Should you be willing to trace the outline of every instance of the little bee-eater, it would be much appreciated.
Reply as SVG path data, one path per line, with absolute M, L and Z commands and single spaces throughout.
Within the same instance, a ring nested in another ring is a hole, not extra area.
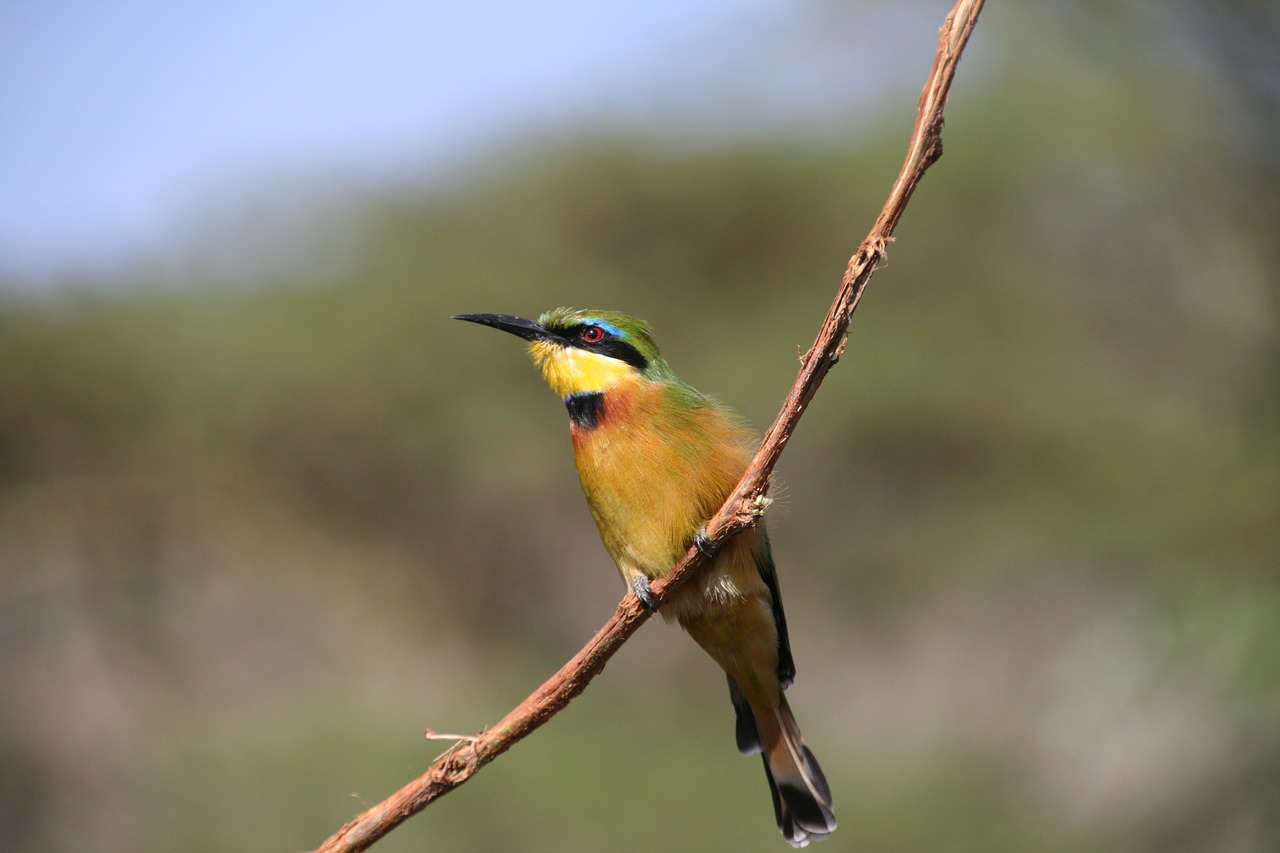
M 738 418 L 679 379 L 659 353 L 646 322 L 616 312 L 560 309 L 546 312 L 536 321 L 501 314 L 466 314 L 455 317 L 509 332 L 528 341 L 530 353 L 552 390 L 565 401 L 579 479 L 604 544 L 629 588 L 649 610 L 655 609 L 649 581 L 668 574 L 733 489 L 749 463 L 753 444 Z M 805 743 L 783 693 L 796 676 L 768 537 L 762 522 L 727 541 L 701 570 L 677 589 L 663 608 L 664 617 L 675 619 L 725 671 L 736 716 L 736 742 L 742 754 L 762 753 L 779 830 L 796 847 L 827 837 L 836 827 L 830 792 L 820 766 Z

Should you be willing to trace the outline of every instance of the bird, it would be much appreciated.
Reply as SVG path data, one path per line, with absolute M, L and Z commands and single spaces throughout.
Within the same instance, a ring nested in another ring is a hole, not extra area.
M 657 609 L 650 582 L 668 574 L 693 544 L 709 552 L 704 525 L 729 496 L 748 466 L 754 448 L 751 434 L 736 414 L 682 381 L 661 356 L 648 323 L 620 312 L 559 308 L 542 313 L 536 321 L 506 314 L 458 314 L 453 318 L 492 327 L 522 338 L 545 381 L 565 403 L 579 480 L 603 543 L 626 584 L 648 611 Z M 794 848 L 828 837 L 837 826 L 828 781 L 804 739 L 783 693 L 796 676 L 769 538 L 762 520 L 724 543 L 698 572 L 673 592 L 662 608 L 664 618 L 676 621 L 724 669 L 736 718 L 735 739 L 742 755 L 761 753 L 779 831 Z

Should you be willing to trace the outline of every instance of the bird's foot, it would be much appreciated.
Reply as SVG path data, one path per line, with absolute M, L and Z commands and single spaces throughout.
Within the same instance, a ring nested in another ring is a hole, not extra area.
M 695 533 L 693 539 L 693 544 L 704 557 L 710 558 L 714 556 L 714 543 L 707 534 L 706 526 L 701 526 Z
M 642 574 L 638 574 L 633 577 L 631 585 L 634 593 L 644 608 L 651 613 L 656 612 L 659 607 L 650 585 L 648 577 Z

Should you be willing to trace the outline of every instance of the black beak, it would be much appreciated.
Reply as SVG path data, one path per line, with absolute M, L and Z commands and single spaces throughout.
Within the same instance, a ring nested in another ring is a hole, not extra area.
M 494 327 L 530 341 L 556 339 L 558 336 L 536 322 L 523 318 L 510 315 L 498 314 L 458 314 L 452 318 Z

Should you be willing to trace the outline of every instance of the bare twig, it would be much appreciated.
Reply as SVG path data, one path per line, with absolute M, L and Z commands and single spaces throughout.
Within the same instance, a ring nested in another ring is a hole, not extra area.
M 886 255 L 886 248 L 914 190 L 928 167 L 942 155 L 943 110 L 956 67 L 984 0 L 959 0 L 941 27 L 935 60 L 918 104 L 918 113 L 904 165 L 872 230 L 848 263 L 839 291 L 811 348 L 801 358 L 801 369 L 779 413 L 738 486 L 705 528 L 710 541 L 717 544 L 755 523 L 765 505 L 770 473 L 820 383 L 842 353 L 848 325 L 869 279 Z M 314 853 L 352 853 L 364 850 L 415 813 L 464 782 L 499 755 L 546 722 L 582 691 L 616 651 L 650 616 L 633 595 L 628 595 L 585 647 L 499 723 L 473 737 L 463 738 L 433 762 L 425 773 L 382 802 L 355 817 L 317 849 Z M 660 603 L 707 559 L 693 546 L 668 577 L 652 584 L 653 595 Z

